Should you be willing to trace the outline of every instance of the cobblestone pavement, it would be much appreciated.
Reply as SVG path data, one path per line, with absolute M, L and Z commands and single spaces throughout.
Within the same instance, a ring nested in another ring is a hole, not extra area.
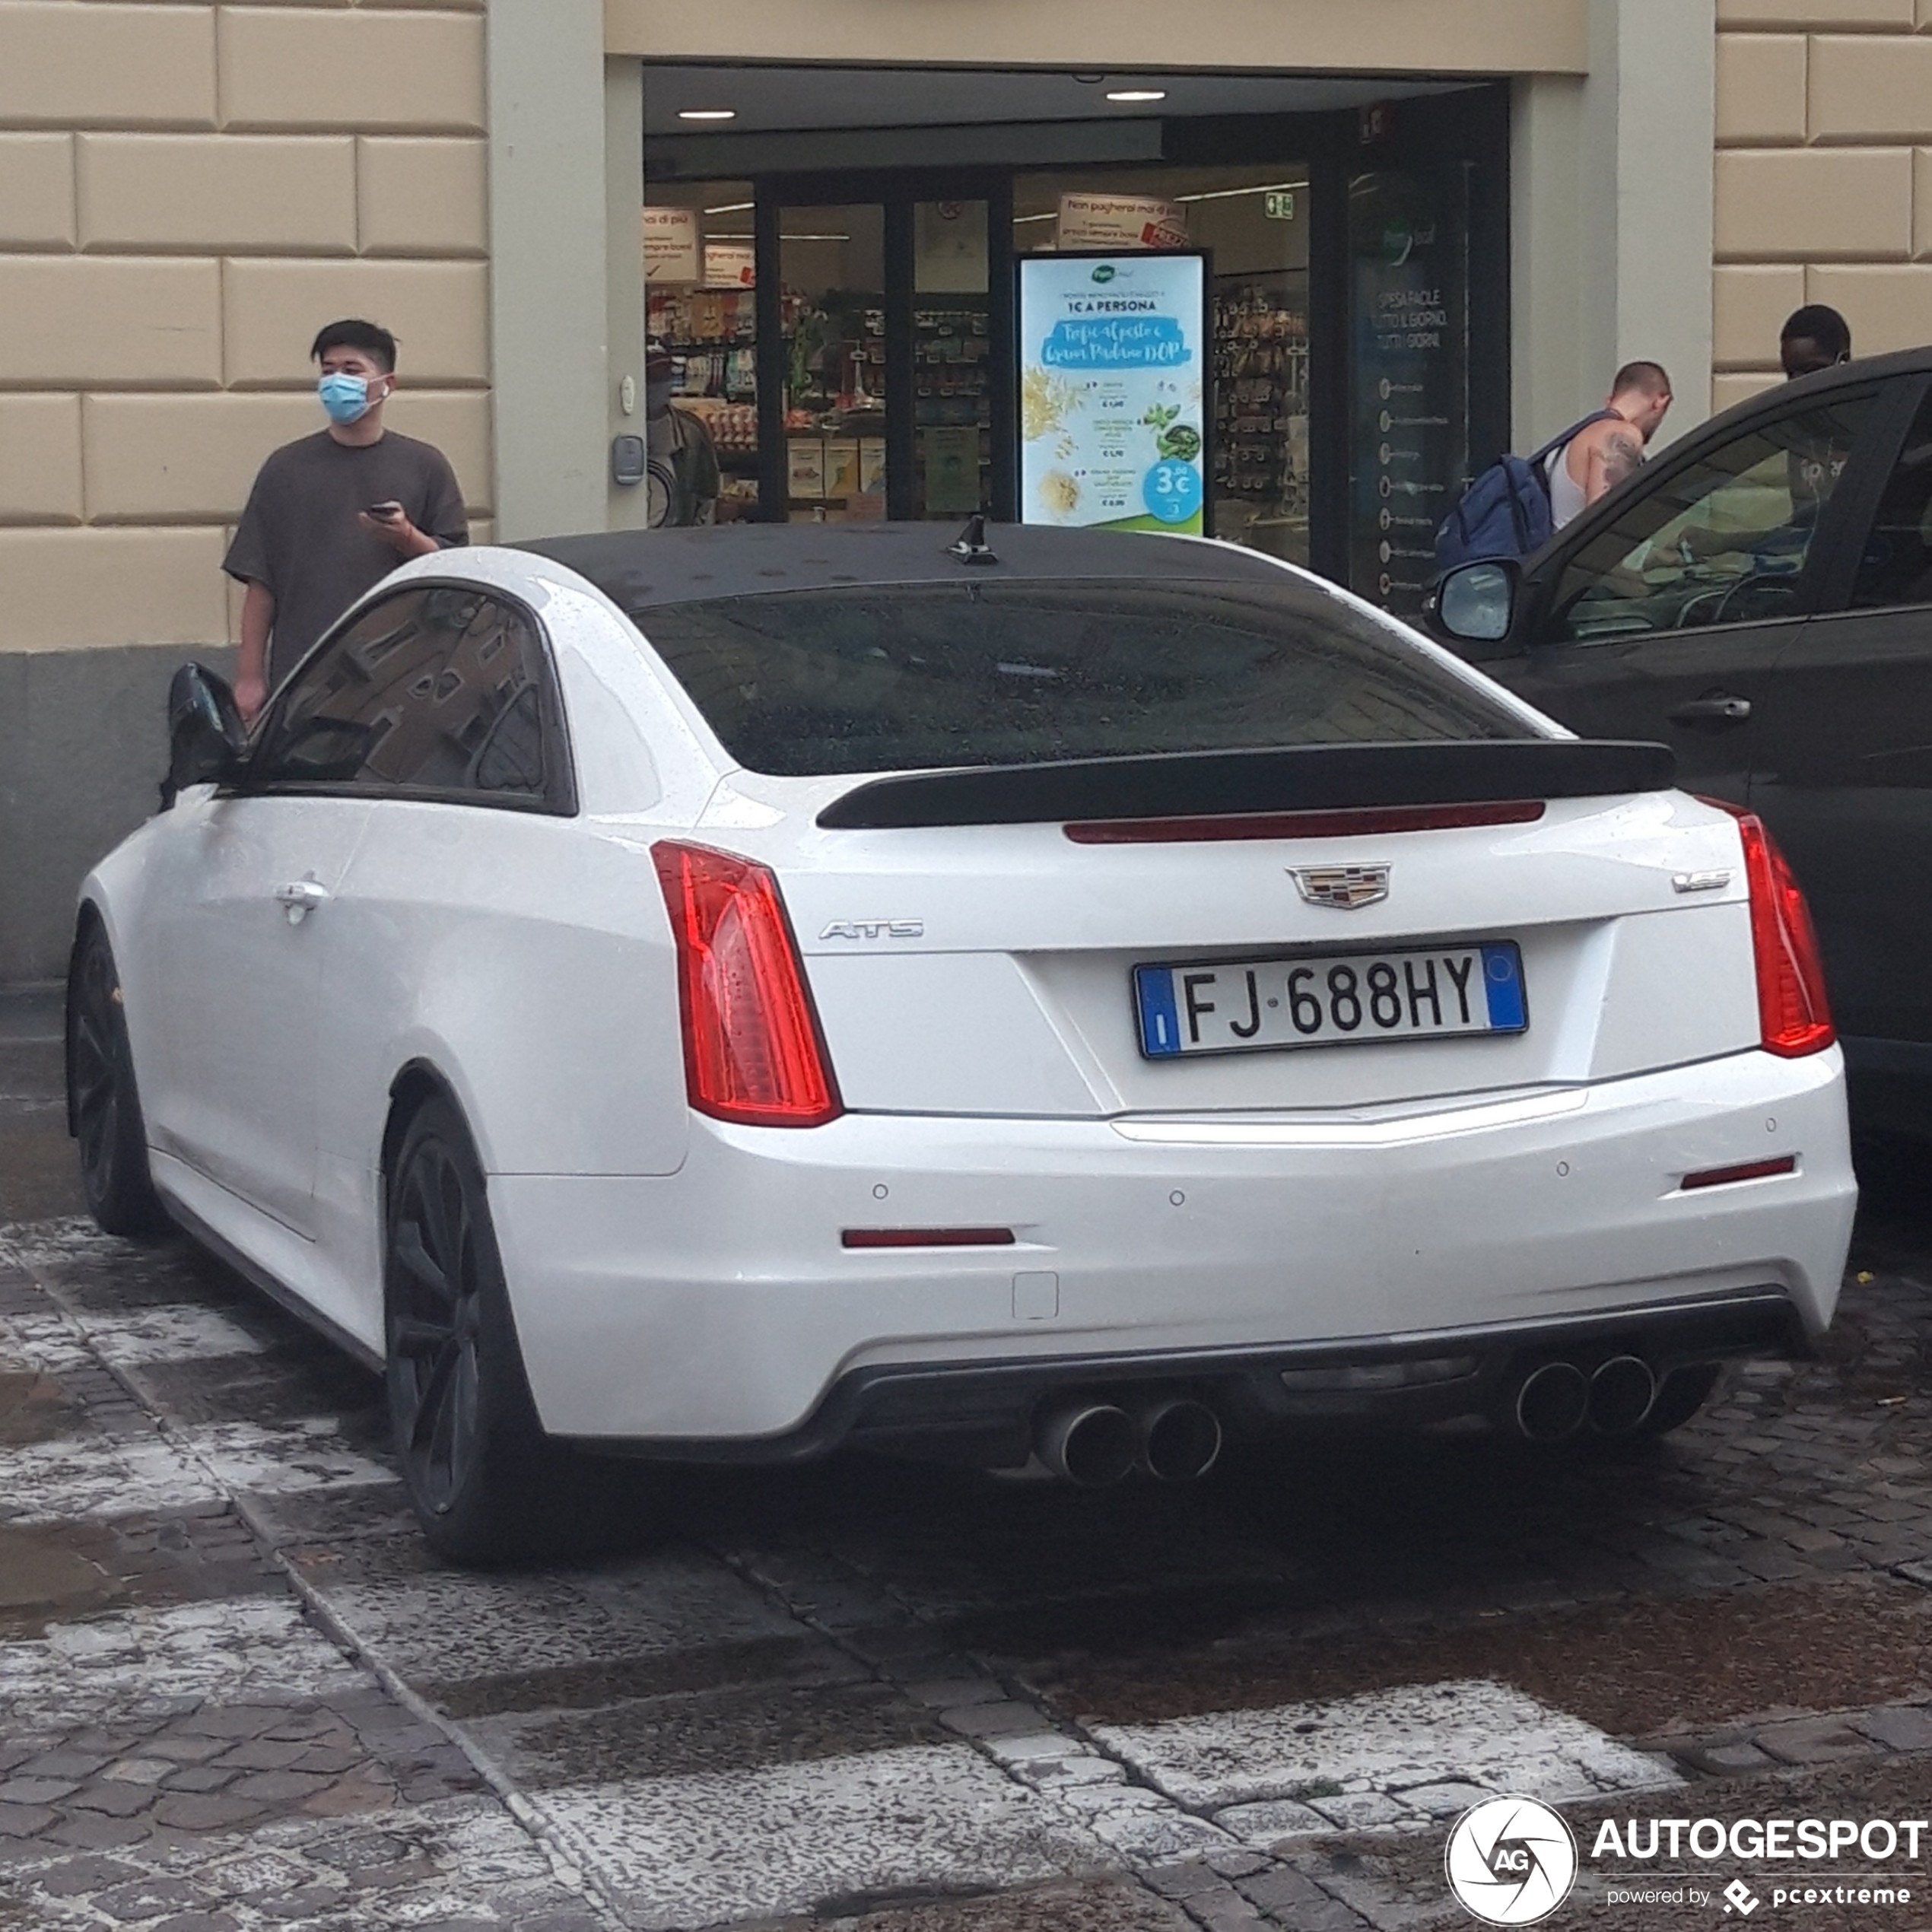
M 1710 1412 L 1666 1444 L 1613 1456 L 1530 1456 L 1473 1440 L 1327 1441 L 1285 1448 L 1190 1491 L 1129 1488 L 1099 1495 L 885 1462 L 630 1479 L 600 1558 L 529 1572 L 469 1576 L 437 1566 L 409 1524 L 382 1444 L 376 1384 L 183 1241 L 142 1247 L 102 1238 L 74 1215 L 45 1007 L 0 1002 L 0 1928 L 518 1928 L 852 1926 L 869 1932 L 1178 1932 L 1250 1927 L 1421 1928 L 1465 1922 L 1441 1877 L 1444 1822 L 1488 1793 L 1536 1795 L 1564 1807 L 1588 1848 L 1604 1819 L 1932 1814 L 1932 1415 L 1920 1358 L 1932 1330 L 1932 1224 L 1906 1188 L 1867 1220 L 1840 1321 L 1819 1361 L 1741 1374 Z M 1686 1909 L 1612 1904 L 1609 1887 L 1670 1876 L 1663 1866 L 1606 1859 L 1548 1924 L 1677 1925 Z M 1932 1925 L 1932 1841 L 1899 1880 L 1924 1880 L 1927 1908 L 1810 1914 L 1818 1925 Z M 1733 1862 L 1688 1870 L 1713 1895 L 1742 1870 L 1765 1892 L 1778 1875 Z

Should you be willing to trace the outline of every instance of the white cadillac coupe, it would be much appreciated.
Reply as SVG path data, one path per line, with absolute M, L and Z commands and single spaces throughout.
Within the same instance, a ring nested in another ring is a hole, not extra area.
M 1101 1482 L 1200 1474 L 1230 1431 L 1478 1416 L 1534 1441 L 1672 1428 L 1696 1412 L 1727 1358 L 1803 1351 L 1831 1318 L 1854 1204 L 1838 1053 L 1803 903 L 1756 820 L 1679 793 L 1660 748 L 1578 741 L 1404 627 L 1305 573 L 1211 542 L 975 526 L 955 545 L 926 526 L 767 527 L 600 535 L 441 554 L 397 570 L 314 648 L 246 738 L 221 681 L 194 666 L 176 675 L 167 805 L 85 881 L 71 969 L 68 1092 L 90 1203 L 110 1231 L 176 1222 L 386 1374 L 398 1454 L 429 1540 L 458 1561 L 513 1555 L 544 1527 L 548 1482 L 586 1449 L 677 1460 L 787 1460 L 862 1442 Z

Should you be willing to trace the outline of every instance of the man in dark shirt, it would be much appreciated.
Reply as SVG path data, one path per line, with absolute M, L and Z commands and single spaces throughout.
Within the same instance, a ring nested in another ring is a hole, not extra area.
M 318 334 L 310 351 L 321 371 L 317 393 L 329 420 L 326 429 L 274 451 L 259 472 L 223 567 L 246 586 L 236 696 L 244 718 L 252 720 L 277 684 L 345 609 L 402 561 L 469 541 L 462 497 L 450 463 L 434 446 L 383 428 L 383 406 L 396 387 L 396 343 L 389 332 L 365 320 L 332 323 Z
M 1824 304 L 1808 304 L 1794 312 L 1784 323 L 1780 338 L 1780 363 L 1786 380 L 1796 380 L 1853 359 L 1850 326 L 1841 313 Z

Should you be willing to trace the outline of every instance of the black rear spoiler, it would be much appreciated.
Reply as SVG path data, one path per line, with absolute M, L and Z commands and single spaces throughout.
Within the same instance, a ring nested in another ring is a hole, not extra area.
M 1675 754 L 1662 745 L 1632 742 L 1541 739 L 1336 745 L 1116 758 L 946 770 L 882 777 L 858 785 L 821 809 L 816 822 L 826 828 L 891 828 L 1184 817 L 1387 806 L 1473 803 L 1594 796 L 1668 790 L 1676 781 Z

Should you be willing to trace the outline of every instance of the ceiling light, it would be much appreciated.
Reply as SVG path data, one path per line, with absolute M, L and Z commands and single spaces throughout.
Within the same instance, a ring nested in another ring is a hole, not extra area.
M 736 118 L 736 110 L 709 109 L 678 110 L 678 119 L 689 121 L 723 121 Z
M 1019 225 L 1025 224 L 1054 220 L 1057 218 L 1057 211 L 1051 211 L 1045 212 L 1013 217 L 1013 225 Z
M 705 208 L 703 212 L 707 215 L 717 215 L 729 212 L 740 212 L 752 209 L 755 205 L 755 202 L 748 201 Z
M 1166 91 L 1163 89 L 1123 89 L 1109 91 L 1104 97 L 1108 101 L 1117 103 L 1145 103 L 1158 101 L 1166 98 Z

